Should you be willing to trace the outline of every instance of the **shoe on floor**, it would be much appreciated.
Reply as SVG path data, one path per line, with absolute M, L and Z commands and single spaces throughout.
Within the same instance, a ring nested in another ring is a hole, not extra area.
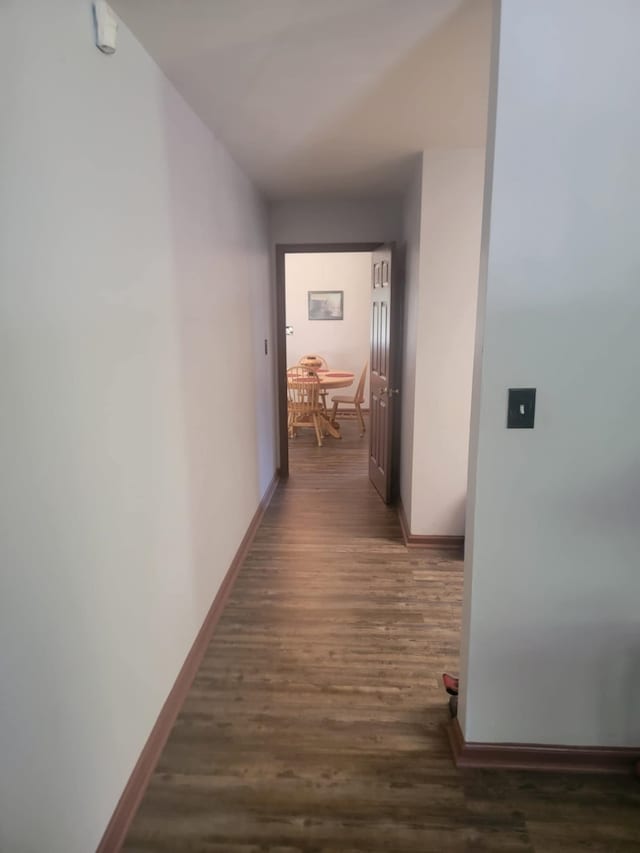
M 444 673 L 442 677 L 443 679 L 443 683 L 447 692 L 452 696 L 457 696 L 459 691 L 459 678 L 448 673 Z

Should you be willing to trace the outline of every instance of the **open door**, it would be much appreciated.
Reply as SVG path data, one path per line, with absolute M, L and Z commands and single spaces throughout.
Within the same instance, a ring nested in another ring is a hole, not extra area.
M 369 478 L 386 504 L 392 502 L 396 497 L 398 457 L 397 448 L 399 425 L 399 386 L 402 320 L 401 293 L 401 282 L 398 276 L 398 266 L 393 244 L 376 248 L 372 257 L 371 296 L 370 427 Z

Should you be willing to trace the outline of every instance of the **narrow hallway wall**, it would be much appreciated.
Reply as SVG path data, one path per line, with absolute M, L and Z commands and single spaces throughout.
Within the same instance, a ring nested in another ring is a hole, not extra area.
M 640 449 L 637 426 L 640 415 L 638 386 L 640 297 L 637 213 L 640 184 L 639 56 L 640 4 L 615 0 L 606 4 L 576 0 L 539 0 L 534 4 L 503 0 L 500 24 L 490 190 L 483 249 L 486 262 L 481 291 L 485 343 L 478 353 L 466 574 L 465 688 L 460 714 L 465 736 L 469 741 L 636 747 L 640 742 L 640 699 L 638 622 L 640 530 Z M 507 395 L 509 387 L 537 388 L 535 428 L 506 430 Z
M 121 22 L 116 55 L 104 56 L 94 47 L 91 3 L 72 0 L 2 3 L 0 29 L 5 36 L 0 62 L 6 87 L 3 103 L 0 279 L 3 409 L 0 437 L 3 466 L 0 550 L 0 671 L 3 683 L 0 720 L 0 850 L 82 853 L 95 849 L 135 763 L 274 470 L 272 360 L 264 355 L 263 338 L 270 338 L 271 310 L 266 209 L 251 185 Z

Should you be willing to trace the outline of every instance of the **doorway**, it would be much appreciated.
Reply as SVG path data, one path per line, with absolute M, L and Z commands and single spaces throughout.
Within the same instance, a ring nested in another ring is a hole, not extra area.
M 373 425 L 367 423 L 366 432 L 357 443 L 363 450 L 363 464 L 368 457 L 370 479 L 386 503 L 391 503 L 397 492 L 399 445 L 399 398 L 395 398 L 400 370 L 402 298 L 400 274 L 392 276 L 392 270 L 401 271 L 394 257 L 394 248 L 376 243 L 345 243 L 341 244 L 301 244 L 276 246 L 277 342 L 277 371 L 280 477 L 289 477 L 291 461 L 288 424 L 287 370 L 315 355 L 322 380 L 332 377 L 337 384 L 324 394 L 325 411 L 332 411 L 332 398 L 355 395 L 363 368 L 367 365 L 362 408 L 373 413 Z M 339 406 L 351 415 L 345 422 L 338 414 L 338 435 L 325 437 L 327 459 L 343 436 L 351 440 L 359 435 L 360 429 L 353 405 Z M 343 391 L 339 376 L 352 376 Z M 305 438 L 310 450 L 315 441 L 307 434 Z M 297 459 L 299 444 L 292 444 Z M 345 425 L 344 433 L 339 431 L 341 422 Z M 379 467 L 382 459 L 385 471 Z

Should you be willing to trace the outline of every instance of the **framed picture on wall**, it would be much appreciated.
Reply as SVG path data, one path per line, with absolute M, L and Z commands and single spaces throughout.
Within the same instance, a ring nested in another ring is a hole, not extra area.
M 308 291 L 308 320 L 343 320 L 343 299 L 344 291 Z

